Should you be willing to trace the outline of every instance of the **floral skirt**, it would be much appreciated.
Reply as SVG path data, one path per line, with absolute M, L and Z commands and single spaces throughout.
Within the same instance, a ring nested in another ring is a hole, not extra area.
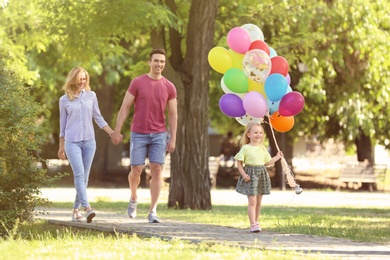
M 260 194 L 266 195 L 270 194 L 271 188 L 271 183 L 269 175 L 267 170 L 265 166 L 244 166 L 244 172 L 250 176 L 250 181 L 245 182 L 241 175 L 239 177 L 236 188 L 236 191 L 241 194 L 249 196 L 256 196 Z

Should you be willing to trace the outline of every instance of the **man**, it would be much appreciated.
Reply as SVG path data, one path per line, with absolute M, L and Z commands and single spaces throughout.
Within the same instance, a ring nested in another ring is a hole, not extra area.
M 162 75 L 166 59 L 164 49 L 156 49 L 151 51 L 148 62 L 150 69 L 149 73 L 140 76 L 132 80 L 126 93 L 117 118 L 115 130 L 111 137 L 113 143 L 118 144 L 122 141 L 121 134 L 122 127 L 129 113 L 131 107 L 134 102 L 134 113 L 133 120 L 131 124 L 130 157 L 131 170 L 128 177 L 131 194 L 130 200 L 127 211 L 130 218 L 136 218 L 137 200 L 137 188 L 140 182 L 140 178 L 145 162 L 146 157 L 149 157 L 151 175 L 152 179 L 150 184 L 151 202 L 148 218 L 149 223 L 160 223 L 156 210 L 163 181 L 161 176 L 162 166 L 164 164 L 166 152 L 172 153 L 175 149 L 177 126 L 177 93 L 174 85 Z M 169 141 L 167 141 L 167 129 L 165 119 L 165 110 L 168 109 L 169 135 Z

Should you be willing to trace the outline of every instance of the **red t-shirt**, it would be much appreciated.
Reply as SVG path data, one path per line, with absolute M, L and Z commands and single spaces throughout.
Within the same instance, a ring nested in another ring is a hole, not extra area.
M 135 98 L 134 103 L 134 114 L 131 129 L 132 132 L 143 133 L 160 133 L 166 131 L 165 112 L 168 101 L 177 97 L 175 86 L 169 80 L 164 77 L 158 80 L 151 79 L 145 73 L 131 81 L 128 90 Z

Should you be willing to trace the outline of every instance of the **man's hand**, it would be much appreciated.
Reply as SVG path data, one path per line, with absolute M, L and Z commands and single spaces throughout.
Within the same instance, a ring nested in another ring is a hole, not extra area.
M 167 143 L 166 151 L 169 153 L 173 153 L 175 149 L 175 142 L 176 141 L 170 140 L 168 144 Z

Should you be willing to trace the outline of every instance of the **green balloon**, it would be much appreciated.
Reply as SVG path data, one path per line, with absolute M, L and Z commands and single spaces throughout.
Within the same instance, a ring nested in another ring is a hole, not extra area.
M 248 79 L 246 75 L 241 69 L 235 68 L 231 68 L 225 72 L 223 79 L 226 86 L 229 90 L 235 93 L 246 93 L 248 90 Z

